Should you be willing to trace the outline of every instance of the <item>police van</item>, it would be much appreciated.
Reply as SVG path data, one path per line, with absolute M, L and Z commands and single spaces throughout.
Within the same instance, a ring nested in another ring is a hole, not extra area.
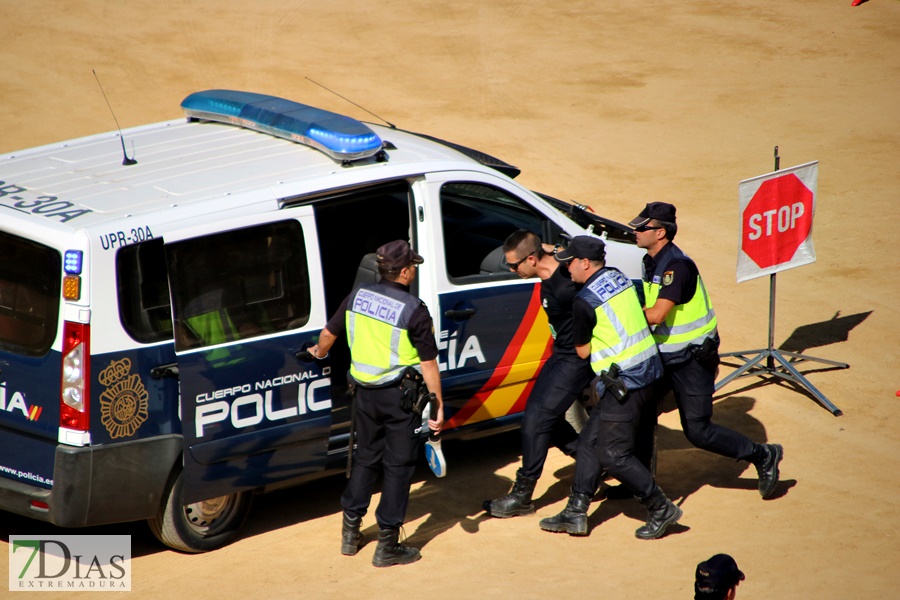
M 0 509 L 69 528 L 147 519 L 162 543 L 185 552 L 207 551 L 229 543 L 246 517 L 254 494 L 339 472 L 347 458 L 349 419 L 346 374 L 350 360 L 346 345 L 336 347 L 327 361 L 310 361 L 303 350 L 315 342 L 324 324 L 357 282 L 375 281 L 374 249 L 392 239 L 407 239 L 425 259 L 412 291 L 425 301 L 434 317 L 446 408 L 445 435 L 471 436 L 516 427 L 533 383 L 552 347 L 535 280 L 520 280 L 503 261 L 500 245 L 513 230 L 527 227 L 552 244 L 589 232 L 607 240 L 609 262 L 638 279 L 641 254 L 629 230 L 580 206 L 534 193 L 513 181 L 519 170 L 486 154 L 423 135 L 360 121 L 283 99 L 246 92 L 211 90 L 189 95 L 181 104 L 186 118 L 73 140 L 0 156 Z

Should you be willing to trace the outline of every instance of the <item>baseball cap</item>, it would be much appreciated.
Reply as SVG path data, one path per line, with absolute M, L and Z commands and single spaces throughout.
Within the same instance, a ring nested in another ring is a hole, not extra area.
M 376 259 L 379 265 L 388 269 L 401 269 L 411 264 L 420 264 L 424 262 L 423 258 L 411 249 L 408 243 L 404 240 L 396 240 L 380 246 L 376 252 Z
M 705 561 L 698 564 L 695 576 L 695 591 L 706 592 L 717 592 L 726 591 L 738 582 L 745 579 L 745 575 L 739 570 L 735 561 L 729 554 L 718 554 Z
M 629 222 L 629 226 L 633 228 L 647 224 L 651 220 L 656 220 L 671 223 L 676 223 L 676 209 L 674 205 L 662 202 L 649 202 L 636 218 Z
M 574 237 L 566 248 L 557 252 L 555 256 L 556 260 L 562 262 L 567 262 L 575 258 L 585 258 L 594 261 L 602 261 L 605 257 L 605 243 L 600 239 L 594 237 L 582 235 Z

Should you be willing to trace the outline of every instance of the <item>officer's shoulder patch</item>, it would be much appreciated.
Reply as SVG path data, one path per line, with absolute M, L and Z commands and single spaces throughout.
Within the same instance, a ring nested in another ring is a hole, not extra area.
M 662 282 L 662 286 L 666 286 L 672 284 L 674 280 L 674 271 L 667 271 L 663 273 Z

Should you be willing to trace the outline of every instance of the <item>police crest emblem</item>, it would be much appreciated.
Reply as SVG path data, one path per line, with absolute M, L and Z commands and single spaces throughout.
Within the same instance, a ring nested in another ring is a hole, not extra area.
M 663 273 L 662 282 L 662 286 L 666 286 L 671 284 L 674 280 L 674 271 L 667 271 Z
M 111 362 L 109 366 L 100 372 L 98 379 L 107 388 L 100 394 L 101 421 L 112 438 L 128 437 L 133 435 L 148 417 L 148 393 L 138 375 L 131 373 L 131 361 L 127 358 Z

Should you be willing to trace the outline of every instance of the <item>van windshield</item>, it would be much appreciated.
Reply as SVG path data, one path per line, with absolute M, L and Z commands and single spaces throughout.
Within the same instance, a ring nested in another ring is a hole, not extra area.
M 0 232 L 0 349 L 27 356 L 43 356 L 49 351 L 57 333 L 60 299 L 61 257 L 59 252 L 49 247 L 5 232 Z

